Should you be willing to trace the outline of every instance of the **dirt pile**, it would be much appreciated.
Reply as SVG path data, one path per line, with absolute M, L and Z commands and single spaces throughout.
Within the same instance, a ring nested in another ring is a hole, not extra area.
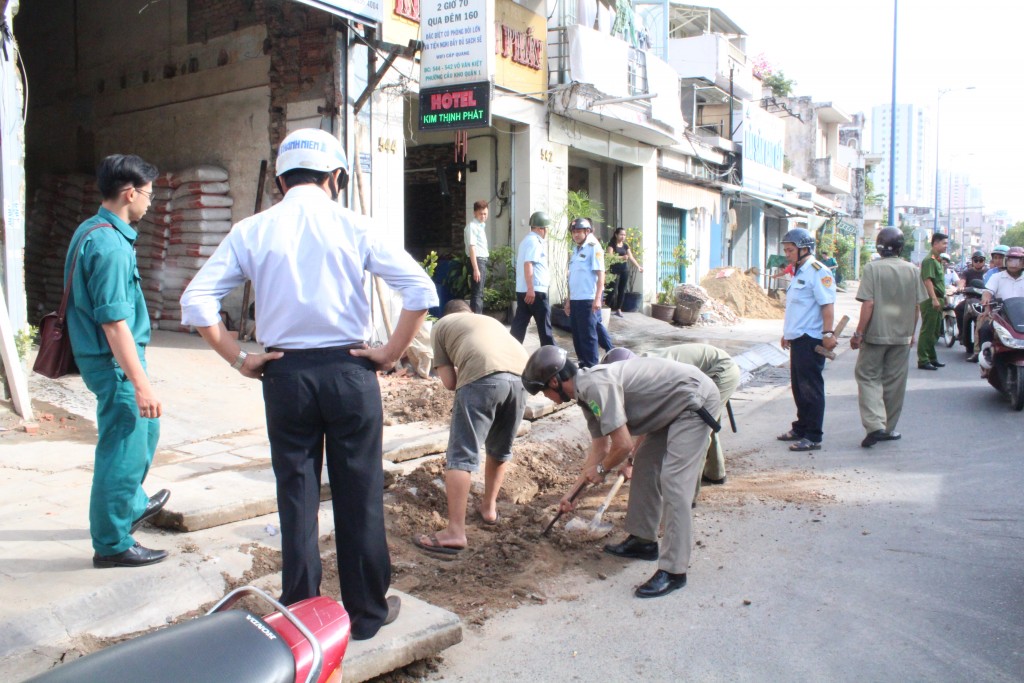
M 447 424 L 450 420 L 454 399 L 454 392 L 447 390 L 438 379 L 422 379 L 412 375 L 406 374 L 401 376 L 389 375 L 381 377 L 380 381 L 385 425 L 402 424 L 421 421 Z
M 710 296 L 722 302 L 741 317 L 763 319 L 780 319 L 784 317 L 784 305 L 770 298 L 753 277 L 736 268 L 718 268 L 710 271 L 700 283 Z

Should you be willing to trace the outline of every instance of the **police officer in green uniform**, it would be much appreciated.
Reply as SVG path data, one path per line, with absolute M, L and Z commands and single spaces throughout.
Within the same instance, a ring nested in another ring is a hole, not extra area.
M 794 266 L 795 273 L 787 290 L 782 348 L 790 350 L 791 389 L 797 409 L 797 418 L 787 432 L 778 436 L 778 440 L 795 442 L 790 447 L 790 451 L 808 451 L 821 449 L 825 401 L 823 371 L 826 358 L 813 350 L 820 345 L 829 350 L 837 345 L 833 330 L 834 304 L 836 297 L 836 287 L 831 271 L 814 258 L 815 238 L 807 229 L 795 228 L 788 231 L 781 241 L 788 262 Z
M 920 305 L 922 319 L 917 352 L 919 369 L 933 371 L 945 365 L 937 359 L 936 346 L 942 322 L 942 309 L 945 299 L 945 289 L 944 268 L 938 257 L 946 251 L 949 236 L 941 233 L 933 233 L 931 240 L 931 253 L 922 261 L 920 275 L 929 299 Z
M 142 547 L 132 536 L 141 524 L 158 513 L 171 494 L 165 489 L 148 498 L 142 487 L 157 446 L 162 408 L 146 374 L 145 348 L 150 339 L 150 320 L 141 287 L 134 249 L 137 233 L 130 224 L 141 219 L 151 205 L 152 183 L 158 173 L 156 168 L 135 155 L 110 155 L 99 164 L 96 181 L 103 198 L 98 214 L 82 223 L 72 237 L 65 265 L 65 282 L 73 270 L 66 320 L 74 357 L 85 384 L 96 395 L 98 437 L 89 512 L 90 530 L 94 552 L 93 565 L 98 568 L 147 566 L 165 560 L 168 552 Z

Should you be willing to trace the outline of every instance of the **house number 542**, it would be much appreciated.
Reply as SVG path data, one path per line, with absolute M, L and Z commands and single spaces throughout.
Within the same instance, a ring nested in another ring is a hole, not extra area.
M 552 150 L 548 149 L 543 149 L 543 147 L 540 151 L 540 158 L 544 161 L 549 163 L 553 161 L 554 155 Z

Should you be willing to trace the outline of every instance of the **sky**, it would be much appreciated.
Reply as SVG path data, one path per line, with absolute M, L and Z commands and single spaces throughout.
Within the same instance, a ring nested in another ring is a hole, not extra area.
M 1006 209 L 1014 220 L 1024 220 L 1024 179 L 1018 168 L 1024 161 L 1024 131 L 1017 131 L 1018 116 L 1024 115 L 1024 36 L 1020 31 L 1024 7 L 1018 0 L 973 0 L 967 3 L 944 0 L 898 0 L 897 67 L 897 101 L 935 109 L 939 89 L 951 89 L 941 100 L 939 139 L 939 167 L 969 174 L 972 184 L 982 188 L 986 212 Z M 796 82 L 793 94 L 827 102 L 850 114 L 863 111 L 869 123 L 872 106 L 891 103 L 894 0 L 710 0 L 707 4 L 721 8 L 747 35 L 748 56 L 763 54 L 771 65 Z

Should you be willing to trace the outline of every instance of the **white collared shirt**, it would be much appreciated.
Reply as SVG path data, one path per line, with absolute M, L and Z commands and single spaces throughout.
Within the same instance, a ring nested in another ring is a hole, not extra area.
M 320 188 L 309 184 L 291 188 L 280 203 L 235 225 L 181 296 L 182 324 L 202 327 L 216 325 L 220 320 L 221 299 L 248 279 L 253 282 L 257 311 L 259 341 L 266 347 L 297 349 L 333 347 L 368 341 L 371 337 L 370 302 L 367 292 L 367 273 L 380 276 L 391 288 L 401 293 L 404 309 L 419 311 L 438 305 L 436 288 L 421 266 L 405 251 L 382 237 L 369 220 L 337 204 Z

